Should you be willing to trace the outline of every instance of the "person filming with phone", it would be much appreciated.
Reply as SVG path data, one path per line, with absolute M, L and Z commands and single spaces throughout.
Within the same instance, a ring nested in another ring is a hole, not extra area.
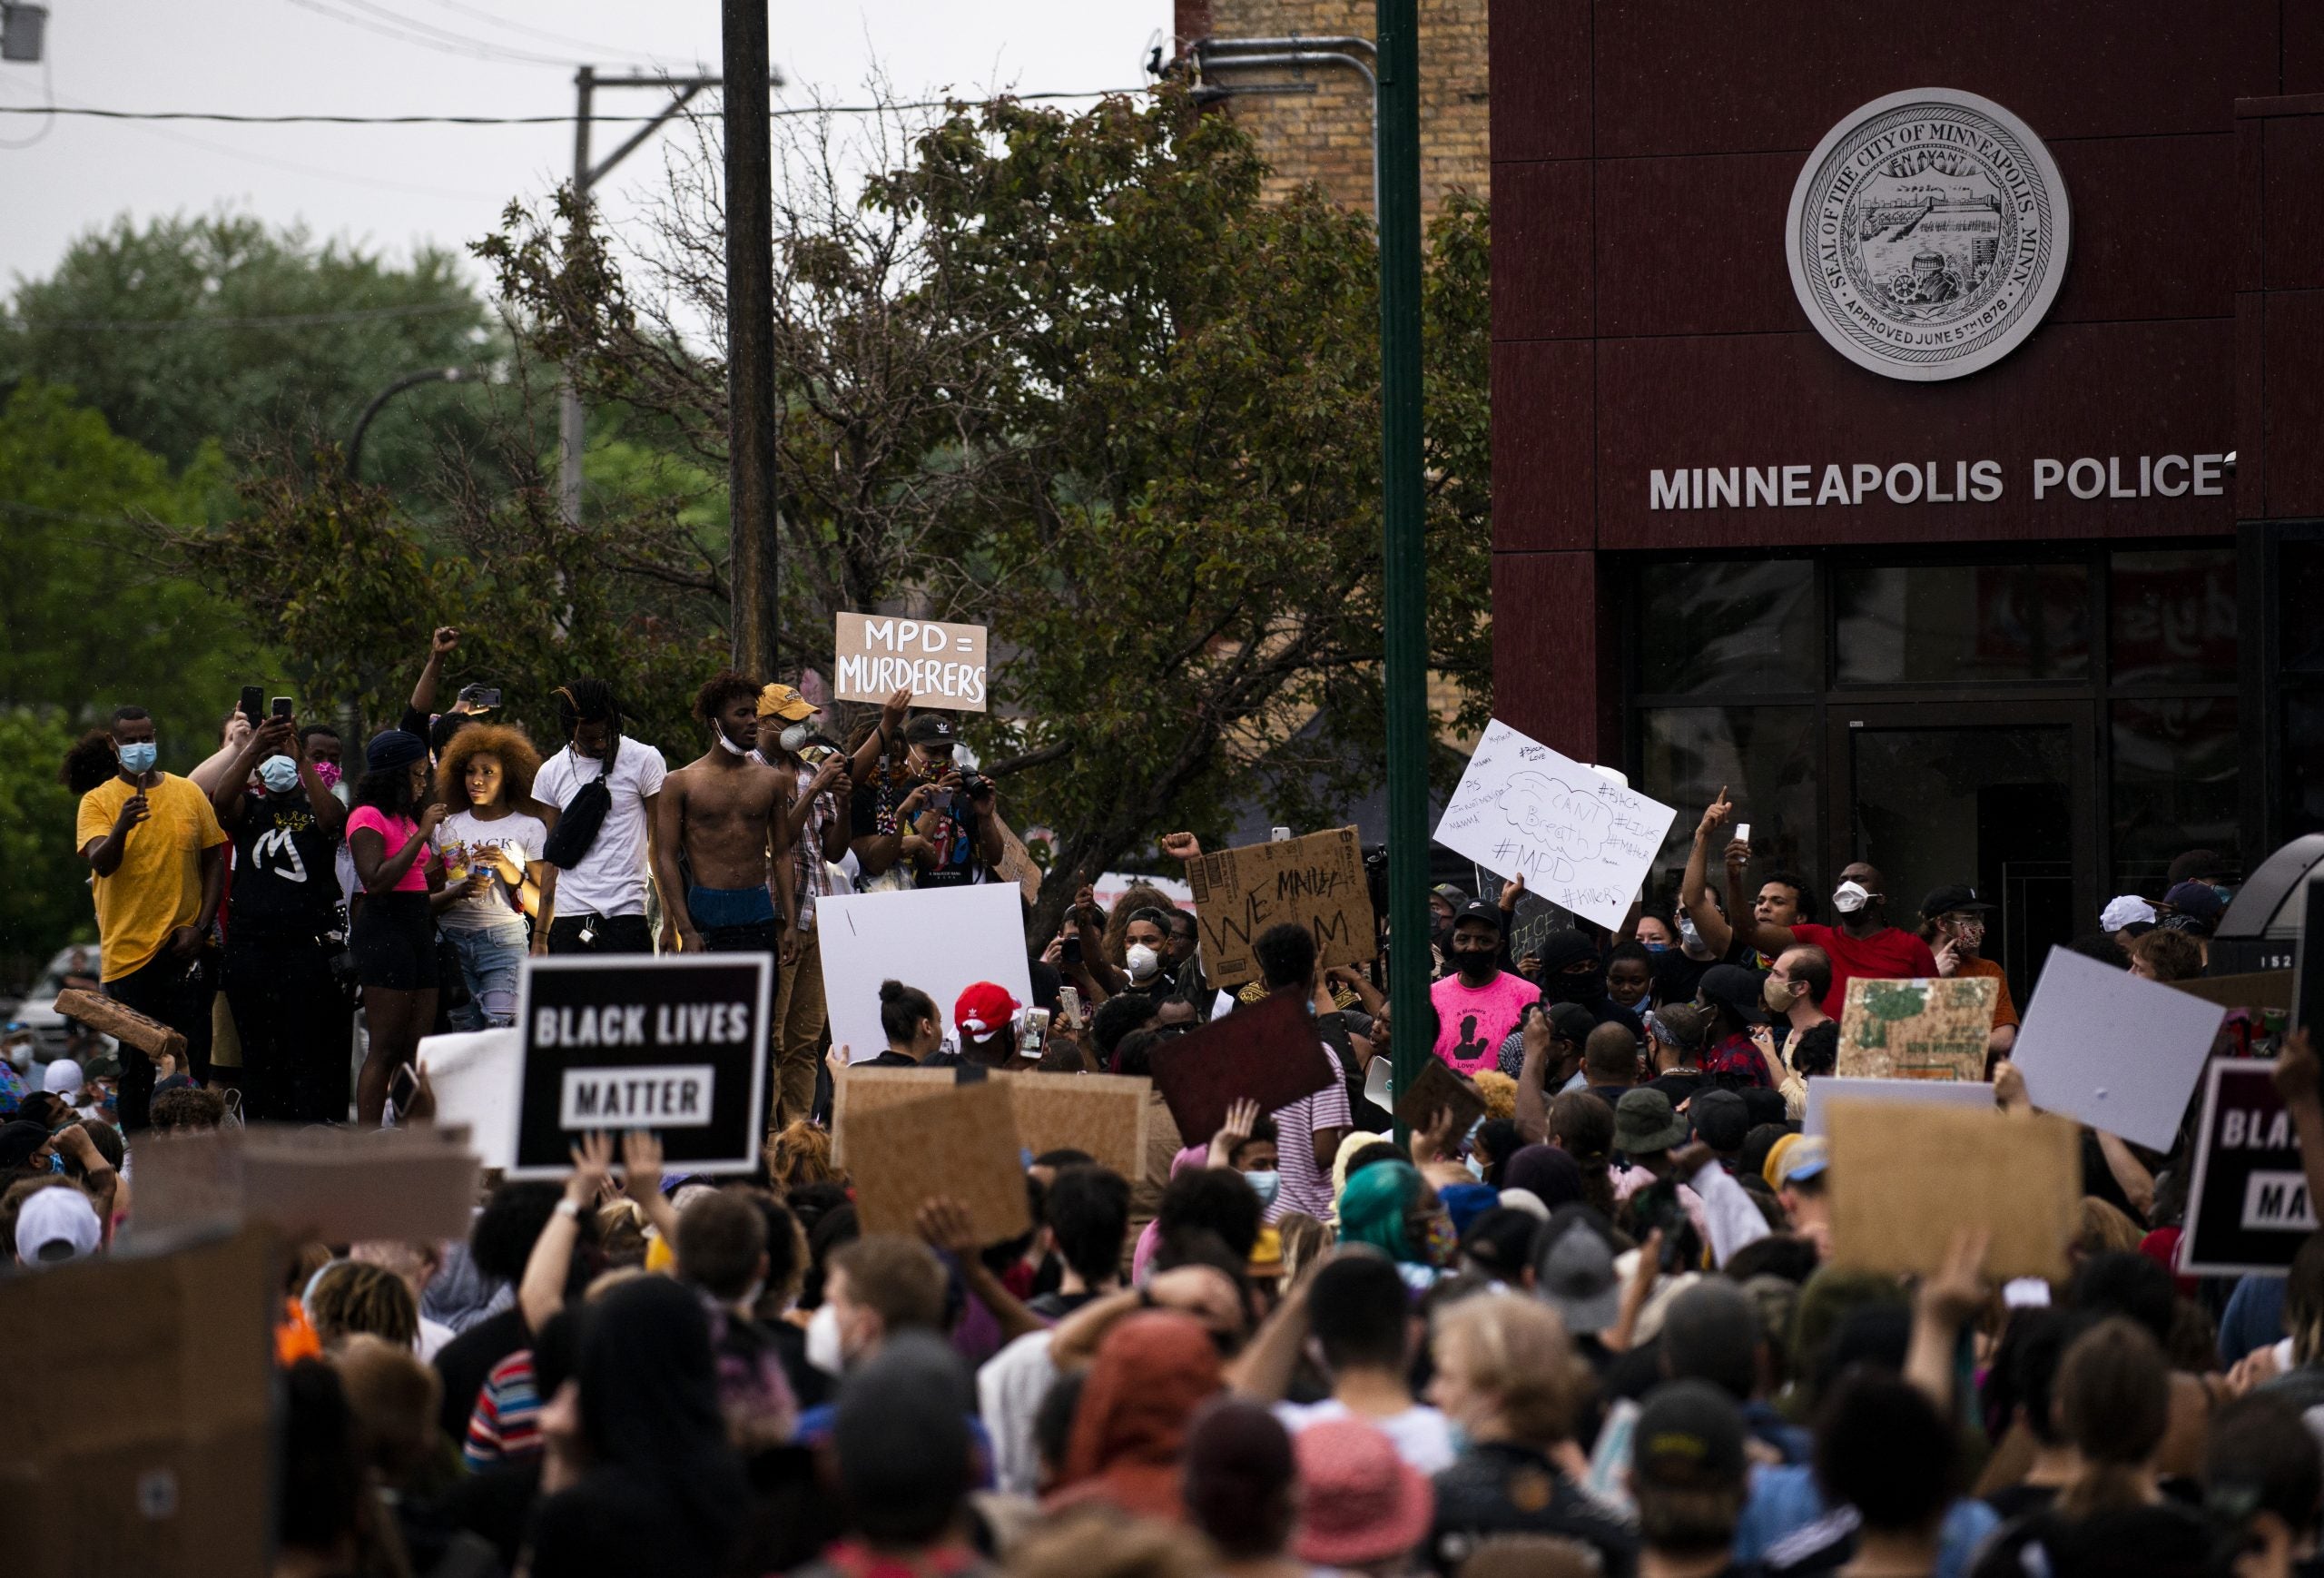
M 959 738 L 953 719 L 941 712 L 923 712 L 904 726 L 901 743 L 906 748 L 900 761 L 885 756 L 891 746 L 882 719 L 882 759 L 852 794 L 852 845 L 867 878 L 878 878 L 907 862 L 911 886 L 925 888 L 961 886 L 987 882 L 1006 851 L 994 784 L 988 778 L 963 773 L 951 758 Z

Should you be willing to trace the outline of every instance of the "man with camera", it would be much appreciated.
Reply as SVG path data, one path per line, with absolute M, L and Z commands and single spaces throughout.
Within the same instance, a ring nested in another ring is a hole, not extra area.
M 882 760 L 852 796 L 853 847 L 866 877 L 880 878 L 901 860 L 909 862 L 914 888 L 939 888 L 987 882 L 1006 852 L 992 781 L 960 769 L 952 760 L 958 731 L 950 715 L 924 711 L 903 728 L 904 754 L 901 760 Z

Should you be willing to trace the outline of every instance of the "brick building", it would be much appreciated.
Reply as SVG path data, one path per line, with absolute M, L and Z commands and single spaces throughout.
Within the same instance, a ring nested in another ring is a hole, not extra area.
M 1372 202 L 1371 113 L 1361 77 L 1342 66 L 1315 69 L 1257 68 L 1212 73 L 1211 84 L 1243 88 L 1265 83 L 1313 84 L 1313 94 L 1236 94 L 1226 100 L 1236 119 L 1252 130 L 1274 171 L 1266 193 L 1278 198 L 1300 183 L 1314 181 L 1342 204 L 1368 210 Z M 1489 180 L 1487 0 L 1420 0 L 1422 184 L 1423 212 L 1432 214 L 1447 191 L 1462 185 L 1484 196 Z M 1181 52 L 1208 38 L 1372 36 L 1374 8 L 1371 0 L 1177 0 L 1174 26 Z

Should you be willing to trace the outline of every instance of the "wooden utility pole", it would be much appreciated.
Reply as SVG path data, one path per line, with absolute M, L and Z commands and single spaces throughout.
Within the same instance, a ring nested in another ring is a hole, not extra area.
M 776 468 L 777 420 L 773 360 L 773 225 L 770 104 L 764 92 L 730 91 L 724 94 L 727 339 L 729 371 L 732 656 L 736 666 L 766 681 L 775 677 L 777 615 Z M 769 76 L 768 0 L 723 0 L 723 77 L 727 84 L 763 83 Z

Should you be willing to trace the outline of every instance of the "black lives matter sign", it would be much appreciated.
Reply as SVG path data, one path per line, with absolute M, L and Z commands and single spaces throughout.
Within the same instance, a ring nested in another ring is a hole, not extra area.
M 2293 1124 L 2274 1083 L 2271 1063 L 2243 1059 L 2215 1059 L 2206 1070 L 2203 1113 L 2194 1162 L 2180 1270 L 2186 1275 L 2282 1275 L 2317 1224 Z
M 514 1176 L 560 1176 L 569 1169 L 571 1146 L 587 1132 L 650 1129 L 659 1137 L 671 1171 L 748 1171 L 756 1168 L 764 1119 L 768 1022 L 773 960 L 762 953 L 650 957 L 571 956 L 527 959 L 521 981 L 518 1021 L 524 1042 Z

